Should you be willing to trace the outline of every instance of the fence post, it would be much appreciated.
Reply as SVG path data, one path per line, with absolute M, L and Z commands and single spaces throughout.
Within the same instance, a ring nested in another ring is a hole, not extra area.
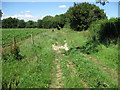
M 16 44 L 16 38 L 14 36 L 13 39 L 12 49 L 11 53 L 15 56 L 13 57 L 17 59 L 19 55 L 18 52 L 19 54 L 19 49 Z
M 32 34 L 31 33 L 31 39 L 33 45 L 34 43 L 34 39 Z
M 13 39 L 13 46 L 16 46 L 16 40 L 14 36 Z
M 39 35 L 39 40 L 41 37 L 41 32 Z

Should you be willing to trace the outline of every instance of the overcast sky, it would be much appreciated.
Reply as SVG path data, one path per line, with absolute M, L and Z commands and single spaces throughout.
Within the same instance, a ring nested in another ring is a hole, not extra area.
M 74 5 L 74 2 L 7 2 L 7 0 L 3 1 L 5 2 L 2 2 L 2 7 L 3 15 L 2 19 L 10 17 L 12 17 L 20 19 L 24 19 L 26 21 L 30 20 L 37 21 L 39 19 L 41 19 L 46 16 L 49 15 L 53 16 L 65 13 L 68 9 L 70 7 Z M 94 4 L 98 6 L 102 9 L 104 9 L 104 11 L 108 17 L 109 18 L 114 17 L 118 17 L 118 2 L 110 2 L 105 5 L 106 6 L 99 5 L 101 4 L 97 4 L 94 2 L 90 2 L 88 3 Z M 84 1 L 86 0 L 82 0 Z M 80 1 L 79 3 L 81 3 Z

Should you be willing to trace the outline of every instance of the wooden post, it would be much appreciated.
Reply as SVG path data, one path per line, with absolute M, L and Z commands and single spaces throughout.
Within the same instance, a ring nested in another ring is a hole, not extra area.
M 13 37 L 13 43 L 11 53 L 15 56 L 13 57 L 17 58 L 18 54 L 19 53 L 18 48 L 16 44 L 16 39 L 17 38 Z
M 39 35 L 39 40 L 41 37 L 41 32 Z
M 12 54 L 14 52 L 17 46 L 16 45 L 16 39 L 17 38 L 13 37 L 13 41 L 12 48 Z
M 16 44 L 16 40 L 14 36 L 13 38 L 13 44 L 15 47 Z
M 32 34 L 31 33 L 31 39 L 33 45 L 34 43 L 34 39 Z

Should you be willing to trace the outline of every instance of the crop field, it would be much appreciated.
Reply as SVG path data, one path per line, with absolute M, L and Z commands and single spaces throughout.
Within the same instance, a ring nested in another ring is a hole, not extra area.
M 37 29 L 3 29 L 2 32 L 2 45 L 11 44 L 13 40 L 13 37 L 15 37 L 17 41 L 19 41 L 27 38 L 31 36 L 32 33 L 33 35 L 41 32 L 41 30 Z
M 14 36 L 17 40 L 17 42 L 24 41 L 21 43 L 16 43 L 19 49 L 19 54 L 17 55 L 21 57 L 19 60 L 15 59 L 13 55 L 10 52 L 12 46 L 8 48 L 7 47 L 7 46 L 3 48 L 2 69 L 3 69 L 2 78 L 2 85 L 3 89 L 8 88 L 117 88 L 118 86 L 118 76 L 117 72 L 118 68 L 118 55 L 117 45 L 111 45 L 108 47 L 102 44 L 96 47 L 99 51 L 98 52 L 90 53 L 91 54 L 86 53 L 81 50 L 81 47 L 85 45 L 88 40 L 89 32 L 87 31 L 83 31 L 79 32 L 68 29 L 55 30 L 49 29 L 46 30 L 42 29 L 24 29 L 26 30 L 20 29 L 4 29 L 2 30 L 3 38 L 3 45 L 10 44 L 12 43 L 12 39 Z M 33 39 L 29 36 L 32 34 L 34 35 Z M 7 48 L 7 52 L 3 49 Z M 31 41 L 34 40 L 34 43 Z

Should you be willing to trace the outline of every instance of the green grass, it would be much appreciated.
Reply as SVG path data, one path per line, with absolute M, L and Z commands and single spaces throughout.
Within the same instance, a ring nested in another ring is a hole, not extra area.
M 75 64 L 78 71 L 79 77 L 82 80 L 87 83 L 87 85 L 91 88 L 102 88 L 100 87 L 104 88 L 109 87 L 109 88 L 116 87 L 117 89 L 117 80 L 116 83 L 112 81 L 114 80 L 105 72 L 101 71 L 101 69 L 96 65 L 94 65 L 94 64 L 91 60 L 86 57 L 81 53 L 80 52 L 80 51 L 75 50 L 71 50 L 71 53 L 67 55 L 68 58 L 67 59 L 71 61 Z M 108 86 L 105 87 L 103 84 L 104 83 L 106 83 Z M 98 84 L 100 83 L 101 85 Z
M 53 44 L 49 41 L 46 40 L 49 38 L 44 38 L 43 40 L 42 36 L 46 33 L 42 34 L 41 32 L 41 39 L 39 36 L 35 38 L 35 43 L 33 46 L 30 40 L 26 41 L 25 43 L 20 46 L 20 54 L 25 57 L 21 61 L 11 60 L 10 60 L 6 62 L 3 61 L 3 84 L 5 88 L 6 86 L 6 84 L 10 86 L 13 88 L 17 87 L 18 88 L 37 88 L 35 87 L 44 88 L 48 88 L 51 81 L 51 74 L 53 73 L 49 72 L 52 70 L 53 65 L 54 53 L 51 49 L 51 44 Z M 18 84 L 19 85 L 14 85 L 14 84 L 17 80 Z M 50 44 L 47 44 L 48 43 Z M 10 82 L 10 85 L 9 84 Z
M 22 60 L 16 60 L 10 55 L 5 53 L 10 53 L 8 52 L 4 52 L 6 56 L 7 60 L 2 60 L 3 62 L 3 71 L 2 75 L 3 79 L 3 83 L 2 83 L 4 87 L 21 88 L 50 88 L 52 83 L 53 88 L 54 87 L 56 86 L 56 75 L 57 71 L 56 70 L 55 60 L 57 57 L 60 61 L 60 63 L 61 69 L 63 74 L 61 82 L 63 83 L 63 87 L 66 88 L 84 88 L 84 82 L 90 88 L 117 88 L 118 83 L 116 82 L 118 81 L 112 80 L 115 78 L 111 78 L 109 72 L 103 71 L 102 67 L 99 66 L 101 65 L 96 64 L 82 53 L 80 50 L 77 50 L 76 47 L 81 47 L 86 44 L 88 38 L 88 32 L 86 31 L 78 32 L 70 30 L 64 30 L 64 29 L 59 31 L 57 30 L 53 32 L 52 30 L 46 30 L 38 29 L 37 30 L 31 29 L 30 31 L 25 29 L 25 32 L 30 32 L 28 36 L 32 33 L 34 32 L 34 46 L 32 43 L 31 39 L 25 39 L 23 43 L 19 45 L 20 52 L 19 54 L 23 57 Z M 108 48 L 103 45 L 99 45 L 101 46 L 98 46 L 99 52 L 97 52 L 90 54 L 92 56 L 98 59 L 104 65 L 102 66 L 107 66 L 108 68 L 117 70 L 117 66 L 118 64 L 116 60 L 117 58 L 117 47 L 116 45 L 112 45 L 108 47 Z M 69 51 L 61 50 L 61 53 L 57 54 L 52 48 L 53 43 L 54 44 L 60 46 L 65 44 L 66 43 L 67 43 L 70 50 Z M 76 74 L 75 72 L 74 74 L 72 69 L 67 67 L 68 62 L 72 62 L 74 65 L 76 70 Z M 20 35 L 19 40 L 22 36 L 20 33 L 20 30 L 24 32 L 24 31 L 20 29 L 16 30 L 12 29 L 12 31 L 8 30 L 10 33 L 14 31 L 14 35 L 20 34 Z M 8 38 L 14 38 L 11 36 L 9 37 L 2 42 L 11 43 L 9 42 L 8 42 Z M 7 35 L 7 30 L 4 30 Z M 63 57 L 62 53 L 66 54 Z
M 118 61 L 119 63 L 118 58 L 118 45 L 112 45 L 108 47 L 107 47 L 103 45 L 99 45 L 98 48 L 99 52 L 91 54 L 93 56 L 98 59 L 102 62 L 107 66 L 112 69 L 114 69 L 118 70 Z
M 2 29 L 2 45 L 11 44 L 13 41 L 13 37 L 17 38 L 16 39 L 16 41 L 20 41 L 27 38 L 31 36 L 32 33 L 34 35 L 45 31 L 42 30 L 42 31 L 39 29 Z
M 61 65 L 63 73 L 63 75 L 62 80 L 64 84 L 63 88 L 84 88 L 84 87 L 80 81 L 80 79 L 78 75 L 77 76 L 77 71 L 76 73 L 72 73 L 74 72 L 70 69 L 72 68 L 67 67 L 68 61 L 69 60 L 65 60 L 68 58 L 64 57 L 63 60 L 61 57 Z

